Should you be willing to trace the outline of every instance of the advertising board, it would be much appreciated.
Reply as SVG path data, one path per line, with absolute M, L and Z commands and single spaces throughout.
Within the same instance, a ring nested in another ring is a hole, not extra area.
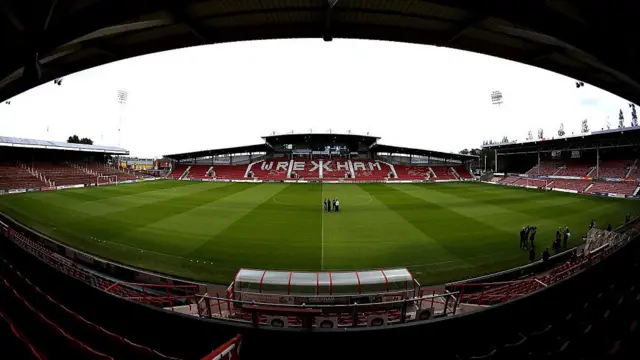
M 6 192 L 9 194 L 11 194 L 24 193 L 28 191 L 25 189 L 11 189 Z

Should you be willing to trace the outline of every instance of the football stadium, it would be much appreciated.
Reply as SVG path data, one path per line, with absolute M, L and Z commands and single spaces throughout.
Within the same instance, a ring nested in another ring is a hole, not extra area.
M 540 229 L 536 236 L 541 246 L 551 247 L 558 227 L 574 229 L 569 246 L 579 245 L 592 220 L 617 227 L 623 223 L 626 214 L 639 214 L 638 202 L 606 197 L 578 196 L 570 193 L 508 187 L 478 183 L 466 168 L 475 156 L 433 152 L 426 150 L 394 148 L 377 144 L 378 138 L 350 135 L 297 134 L 265 137 L 265 144 L 242 148 L 209 150 L 198 153 L 166 155 L 177 163 L 168 176 L 170 180 L 133 182 L 131 174 L 112 168 L 107 168 L 118 180 L 119 186 L 109 186 L 97 177 L 92 180 L 90 172 L 105 164 L 73 162 L 56 164 L 32 162 L 27 168 L 34 173 L 47 173 L 46 167 L 57 168 L 44 182 L 88 183 L 102 186 L 57 191 L 37 192 L 0 198 L 0 209 L 13 219 L 65 244 L 112 261 L 187 279 L 228 285 L 239 268 L 317 271 L 331 271 L 407 267 L 422 285 L 435 285 L 503 270 L 529 263 L 528 252 L 519 248 L 519 231 L 524 226 L 535 226 Z M 340 200 L 339 212 L 323 207 L 325 199 Z M 631 163 L 616 162 L 608 171 L 625 172 Z M 537 185 L 545 180 L 523 177 L 515 183 Z M 636 183 L 620 183 L 626 192 L 635 192 Z M 592 168 L 581 164 L 579 169 L 585 174 Z M 510 183 L 513 177 L 504 177 L 499 183 Z M 365 153 L 358 153 L 358 147 L 372 149 Z M 578 184 L 589 180 L 561 180 Z M 544 189 L 554 187 L 551 181 Z
M 0 135 L 0 357 L 10 359 L 321 359 L 434 357 L 440 359 L 626 359 L 639 357 L 640 285 L 640 128 L 632 102 L 632 123 L 625 125 L 621 109 L 619 127 L 588 131 L 585 124 L 580 134 L 529 137 L 524 141 L 485 141 L 481 148 L 457 153 L 399 143 L 388 145 L 383 134 L 322 132 L 274 133 L 255 139 L 239 133 L 242 142 L 228 148 L 202 142 L 198 151 L 167 153 L 155 158 L 138 158 L 124 146 L 101 146 L 88 139 L 57 141 Z M 61 86 L 63 76 L 114 61 L 187 46 L 260 39 L 321 38 L 329 43 L 335 37 L 429 44 L 489 54 L 575 77 L 575 86 L 596 85 L 634 102 L 640 99 L 636 54 L 630 51 L 612 60 L 607 39 L 632 31 L 625 25 L 605 24 L 604 18 L 616 14 L 629 23 L 640 8 L 630 4 L 624 13 L 574 2 L 532 3 L 526 14 L 517 5 L 488 1 L 484 4 L 441 0 L 378 2 L 332 1 L 304 2 L 127 2 L 98 0 L 90 3 L 8 4 L 1 12 L 9 36 L 0 39 L 9 56 L 0 65 L 0 96 L 8 107 L 13 97 L 48 81 Z M 118 92 L 121 104 L 128 95 Z

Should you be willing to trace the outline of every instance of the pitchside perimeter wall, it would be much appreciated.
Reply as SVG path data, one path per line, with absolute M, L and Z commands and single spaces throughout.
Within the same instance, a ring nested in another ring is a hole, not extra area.
M 491 344 L 501 337 L 502 330 L 512 332 L 519 328 L 561 316 L 572 305 L 570 301 L 557 301 L 561 299 L 573 299 L 575 295 L 604 287 L 612 278 L 628 275 L 623 264 L 632 264 L 638 250 L 638 241 L 633 241 L 597 265 L 544 290 L 519 299 L 478 312 L 428 323 L 411 323 L 385 328 L 350 328 L 340 332 L 317 330 L 311 333 L 285 329 L 257 329 L 249 325 L 197 318 L 180 314 L 171 313 L 115 297 L 55 271 L 3 237 L 0 242 L 0 255 L 10 260 L 21 272 L 54 297 L 81 313 L 89 313 L 101 317 L 105 326 L 121 335 L 142 341 L 165 353 L 191 353 L 194 359 L 201 356 L 238 333 L 243 334 L 242 356 L 249 359 L 275 355 L 279 359 L 299 359 L 313 354 L 313 358 L 326 357 L 380 358 L 384 356 L 400 357 L 424 353 L 458 352 L 473 347 L 474 343 Z M 555 304 L 548 307 L 542 304 Z

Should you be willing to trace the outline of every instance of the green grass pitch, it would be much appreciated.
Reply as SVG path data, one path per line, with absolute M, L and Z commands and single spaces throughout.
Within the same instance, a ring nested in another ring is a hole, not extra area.
M 536 240 L 539 253 L 545 245 L 550 247 L 558 226 L 570 226 L 572 245 L 578 244 L 593 217 L 601 227 L 623 223 L 625 213 L 639 214 L 640 202 L 470 183 L 412 184 L 281 184 L 187 182 L 168 180 L 125 185 L 5 196 L 0 197 L 0 210 L 25 224 L 79 249 L 119 262 L 164 273 L 206 282 L 228 284 L 239 267 L 317 271 L 380 268 L 408 266 L 422 284 L 437 284 L 492 272 L 523 264 L 528 261 L 528 252 L 519 250 L 519 229 L 524 225 L 536 225 L 539 229 Z M 323 213 L 322 198 L 339 198 L 342 213 Z

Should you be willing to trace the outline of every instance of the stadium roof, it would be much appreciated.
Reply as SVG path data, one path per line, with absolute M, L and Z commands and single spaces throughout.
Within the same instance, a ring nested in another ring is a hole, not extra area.
M 224 155 L 245 153 L 260 152 L 266 152 L 270 150 L 268 146 L 264 144 L 257 144 L 255 145 L 251 145 L 234 147 L 215 149 L 198 151 L 181 153 L 166 155 L 163 156 L 170 159 L 178 160 L 199 158 L 209 156 Z
M 640 52 L 636 47 L 637 17 L 640 12 L 640 1 L 613 2 L 604 0 L 524 0 L 516 1 L 494 0 L 369 0 L 289 0 L 285 1 L 261 0 L 72 0 L 66 1 L 6 0 L 0 10 L 2 33 L 0 40 L 0 99 L 6 99 L 44 82 L 91 67 L 148 53 L 189 46 L 245 40 L 291 38 L 348 38 L 386 40 L 442 46 L 483 53 L 551 70 L 602 88 L 640 104 Z
M 44 140 L 26 139 L 22 138 L 6 137 L 0 136 L 0 146 L 7 147 L 41 149 L 58 150 L 73 151 L 96 152 L 110 154 L 129 155 L 129 151 L 122 148 L 116 147 L 95 145 L 79 144 Z
M 177 160 L 194 159 L 208 156 L 223 155 L 257 152 L 271 152 L 275 150 L 271 145 L 296 144 L 325 144 L 335 142 L 342 144 L 348 144 L 354 149 L 358 149 L 358 144 L 363 144 L 368 145 L 366 150 L 378 153 L 392 153 L 425 156 L 431 156 L 450 159 L 465 160 L 471 160 L 479 157 L 478 156 L 419 149 L 378 144 L 377 141 L 381 138 L 367 135 L 343 134 L 297 134 L 285 134 L 264 136 L 265 143 L 261 144 L 215 149 L 164 155 L 167 158 Z M 281 149 L 276 151 L 289 151 Z
M 489 148 L 494 149 L 500 153 L 511 153 L 537 151 L 565 150 L 574 149 L 593 149 L 597 147 L 604 148 L 611 147 L 634 146 L 640 146 L 640 127 L 629 127 L 625 128 L 595 131 L 586 135 L 581 134 L 549 139 L 535 140 L 522 142 L 504 143 L 483 145 L 483 148 Z
M 378 153 L 392 153 L 412 155 L 425 156 L 436 157 L 440 158 L 462 160 L 462 161 L 469 160 L 477 159 L 479 157 L 475 155 L 468 155 L 456 153 L 451 153 L 428 150 L 394 146 L 377 144 L 371 149 Z
M 266 142 L 272 145 L 289 144 L 314 143 L 330 143 L 332 142 L 351 145 L 355 148 L 359 144 L 364 144 L 373 145 L 381 138 L 368 135 L 349 134 L 329 133 L 292 133 L 290 134 L 283 134 L 271 135 L 262 137 Z

